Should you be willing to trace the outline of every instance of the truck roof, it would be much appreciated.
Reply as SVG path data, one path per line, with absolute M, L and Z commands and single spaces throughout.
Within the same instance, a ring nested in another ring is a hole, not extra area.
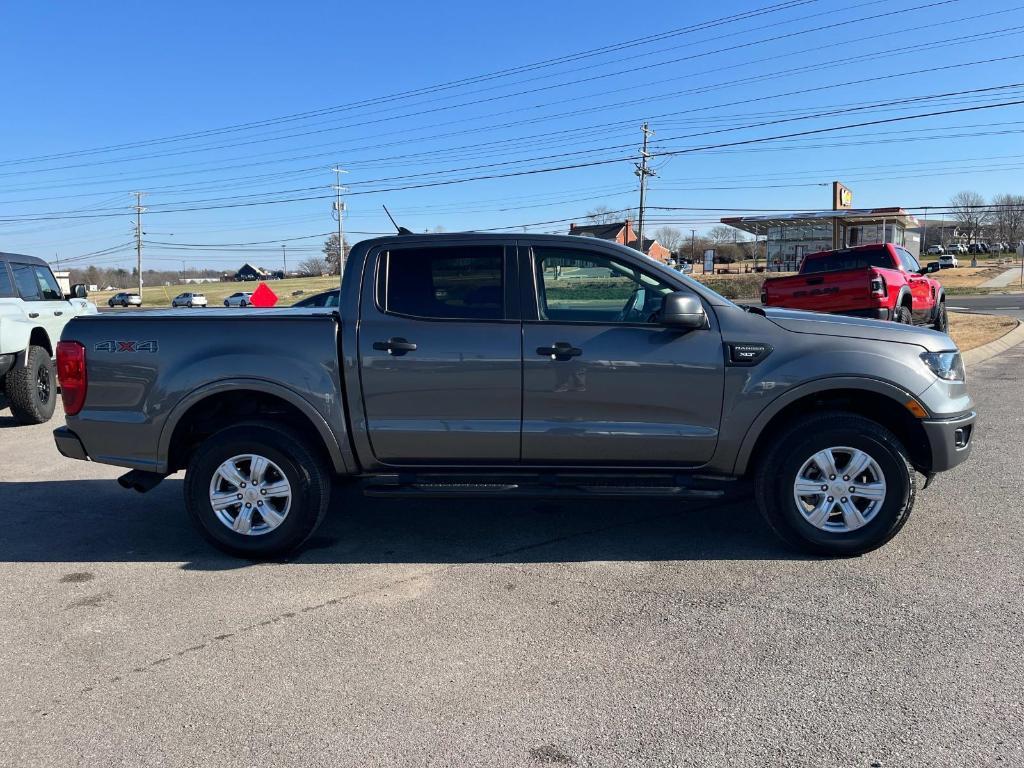
M 0 252 L 0 261 L 15 261 L 23 263 L 30 263 L 45 266 L 49 266 L 46 261 L 37 257 L 19 254 Z

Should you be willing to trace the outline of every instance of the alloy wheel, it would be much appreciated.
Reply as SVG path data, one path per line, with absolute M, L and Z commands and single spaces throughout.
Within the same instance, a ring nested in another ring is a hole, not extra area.
M 844 533 L 854 531 L 868 524 L 877 514 L 886 499 L 886 484 L 884 475 L 878 463 L 866 452 L 852 447 L 838 446 L 820 450 L 805 461 L 797 474 L 793 487 L 793 496 L 798 510 L 805 520 L 816 528 L 833 533 Z

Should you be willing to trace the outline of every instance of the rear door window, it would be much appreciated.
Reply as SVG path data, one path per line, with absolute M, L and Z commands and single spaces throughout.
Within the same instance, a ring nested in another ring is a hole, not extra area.
M 33 265 L 15 263 L 11 263 L 11 269 L 18 294 L 24 301 L 41 301 L 43 298 Z
M 378 273 L 378 302 L 382 310 L 389 313 L 428 319 L 500 320 L 508 318 L 505 276 L 506 275 L 504 246 L 455 246 L 446 247 L 397 249 L 382 256 Z

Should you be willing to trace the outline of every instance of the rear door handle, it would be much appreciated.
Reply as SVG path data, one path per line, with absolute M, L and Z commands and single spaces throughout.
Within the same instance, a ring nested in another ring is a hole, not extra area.
M 39 313 L 37 312 L 30 312 L 29 314 L 28 312 L 28 317 L 34 319 L 39 317 Z
M 63 311 L 54 311 L 54 316 L 61 316 L 63 315 Z
M 378 341 L 373 343 L 373 350 L 386 351 L 391 355 L 400 356 L 417 349 L 417 344 L 410 342 L 403 338 L 399 337 L 393 337 L 385 341 Z
M 537 347 L 536 354 L 547 357 L 549 357 L 553 360 L 558 360 L 565 361 L 582 354 L 582 349 L 574 347 L 570 344 L 566 342 L 557 342 L 549 347 Z

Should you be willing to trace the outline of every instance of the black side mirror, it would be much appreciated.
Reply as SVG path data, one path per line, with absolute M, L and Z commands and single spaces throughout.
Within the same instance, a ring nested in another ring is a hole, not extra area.
M 73 298 L 83 299 L 87 298 L 88 294 L 87 288 L 85 284 L 75 284 L 71 286 L 70 295 Z
M 707 317 L 702 303 L 698 297 L 686 291 L 678 291 L 666 295 L 663 300 L 660 323 L 665 326 L 684 329 L 702 329 L 707 327 Z

